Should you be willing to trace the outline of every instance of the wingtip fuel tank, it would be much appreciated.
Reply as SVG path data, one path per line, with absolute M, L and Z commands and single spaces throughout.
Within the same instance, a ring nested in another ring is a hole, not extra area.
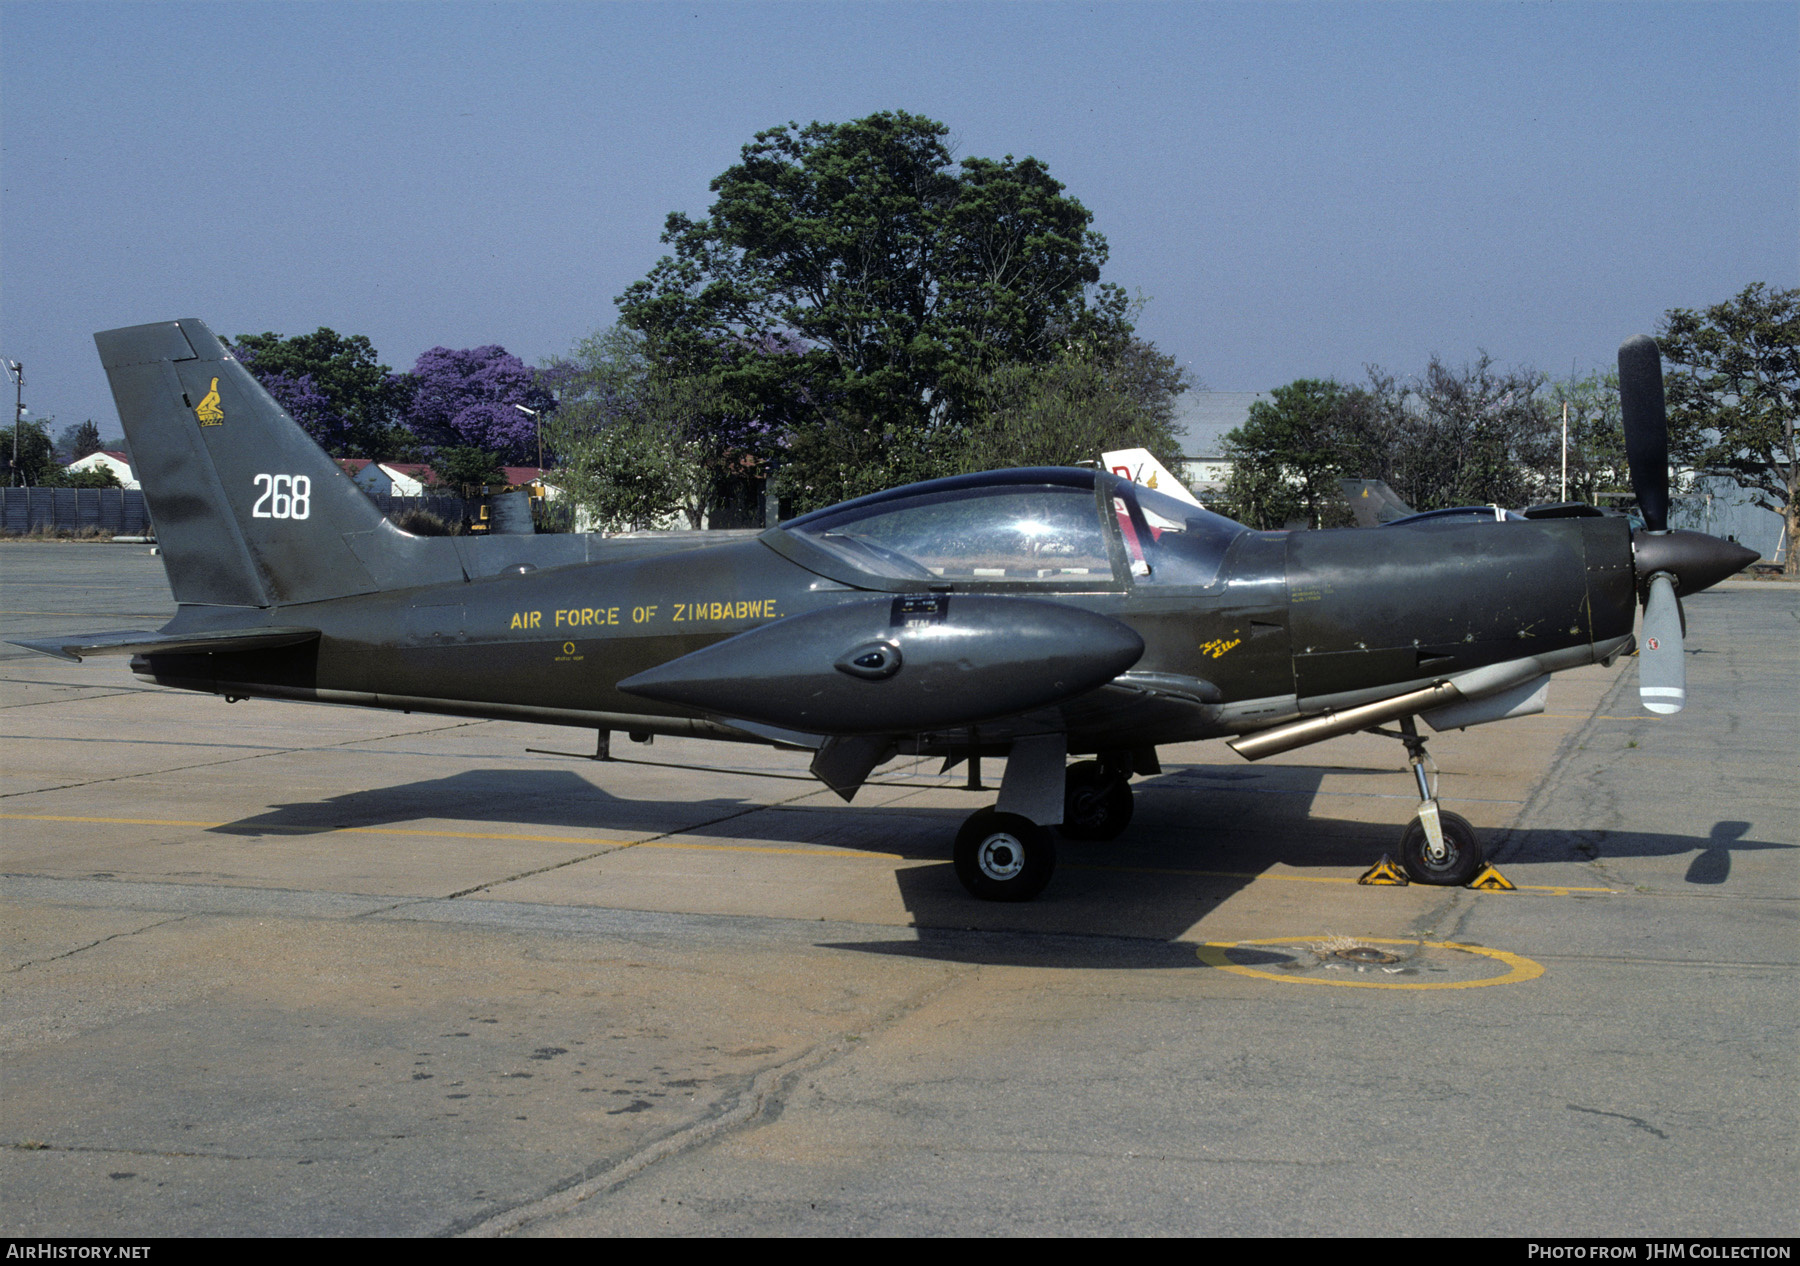
M 1004 596 L 932 594 L 861 602 L 776 621 L 620 681 L 621 691 L 706 712 L 816 734 L 914 733 L 965 725 L 1048 706 L 1101 686 L 1136 663 L 1145 650 L 1141 636 L 1121 621 L 1065 604 Z

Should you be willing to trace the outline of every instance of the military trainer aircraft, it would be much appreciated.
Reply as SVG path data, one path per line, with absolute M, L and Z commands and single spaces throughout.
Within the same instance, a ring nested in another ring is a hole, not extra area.
M 1438 807 L 1415 717 L 1441 731 L 1542 710 L 1550 674 L 1629 653 L 1637 603 L 1646 602 L 1640 691 L 1653 711 L 1677 711 L 1684 698 L 1680 599 L 1746 566 L 1751 551 L 1698 533 L 1667 531 L 1667 456 L 1659 351 L 1644 337 L 1620 349 L 1631 470 L 1647 526 L 1637 533 L 1617 515 L 1284 533 L 1260 532 L 1102 470 L 1014 469 L 916 484 L 826 508 L 765 531 L 612 539 L 583 535 L 418 538 L 395 527 L 278 406 L 203 322 L 183 319 L 104 332 L 95 336 L 151 511 L 178 613 L 161 631 L 109 632 L 20 643 L 55 656 L 128 655 L 140 680 L 227 697 L 299 700 L 585 727 L 610 734 L 695 736 L 811 749 L 811 772 L 845 799 L 897 752 L 964 761 L 1007 757 L 997 803 L 968 817 L 953 846 L 957 875 L 977 898 L 1026 901 L 1052 877 L 1055 837 L 1114 838 L 1132 817 L 1132 776 L 1159 773 L 1158 746 L 1221 736 L 1249 760 L 1358 730 L 1391 734 L 1407 746 L 1423 804 L 1401 840 L 1401 862 L 1415 881 L 1465 884 L 1483 861 L 1470 824 Z

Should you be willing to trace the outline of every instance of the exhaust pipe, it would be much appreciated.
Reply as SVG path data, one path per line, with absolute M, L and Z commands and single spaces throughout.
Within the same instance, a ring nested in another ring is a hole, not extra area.
M 1392 698 L 1340 711 L 1330 711 L 1228 741 L 1228 745 L 1245 758 L 1252 761 L 1419 713 L 1433 710 L 1467 698 L 1455 684 L 1445 681 Z
M 1250 761 L 1414 715 L 1423 714 L 1465 700 L 1484 699 L 1558 669 L 1594 661 L 1590 648 L 1575 648 L 1584 658 L 1566 661 L 1568 652 L 1503 662 L 1460 673 L 1457 677 L 1386 699 L 1341 710 L 1331 710 L 1228 741 L 1229 746 Z M 1459 726 L 1481 721 L 1460 720 L 1450 723 Z M 1501 712 L 1481 720 L 1501 720 Z

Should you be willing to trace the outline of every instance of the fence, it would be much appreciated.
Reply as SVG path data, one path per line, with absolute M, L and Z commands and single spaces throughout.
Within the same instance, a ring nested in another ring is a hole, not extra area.
M 47 532 L 95 530 L 120 535 L 150 535 L 154 532 L 142 491 L 113 488 L 84 488 L 0 487 L 0 534 L 17 535 Z M 386 518 L 398 520 L 411 511 L 425 510 L 454 526 L 479 520 L 482 501 L 451 495 L 430 495 L 412 498 L 375 495 L 371 497 Z
M 413 511 L 422 511 L 435 515 L 453 528 L 460 524 L 469 524 L 480 520 L 482 500 L 446 494 L 426 494 L 414 497 L 407 497 L 369 493 L 370 498 L 387 519 L 397 522 Z
M 0 487 L 0 533 L 23 534 L 38 532 L 95 530 L 121 535 L 146 535 L 152 530 L 142 491 L 116 488 L 60 488 Z

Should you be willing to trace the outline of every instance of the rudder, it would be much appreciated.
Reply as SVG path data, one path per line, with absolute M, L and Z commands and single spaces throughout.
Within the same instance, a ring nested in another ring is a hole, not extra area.
M 335 462 L 289 417 L 201 320 L 185 319 L 100 332 L 94 336 L 153 520 L 174 596 L 179 603 L 262 607 L 308 602 L 374 591 L 379 587 L 345 535 L 387 536 L 382 514 Z

